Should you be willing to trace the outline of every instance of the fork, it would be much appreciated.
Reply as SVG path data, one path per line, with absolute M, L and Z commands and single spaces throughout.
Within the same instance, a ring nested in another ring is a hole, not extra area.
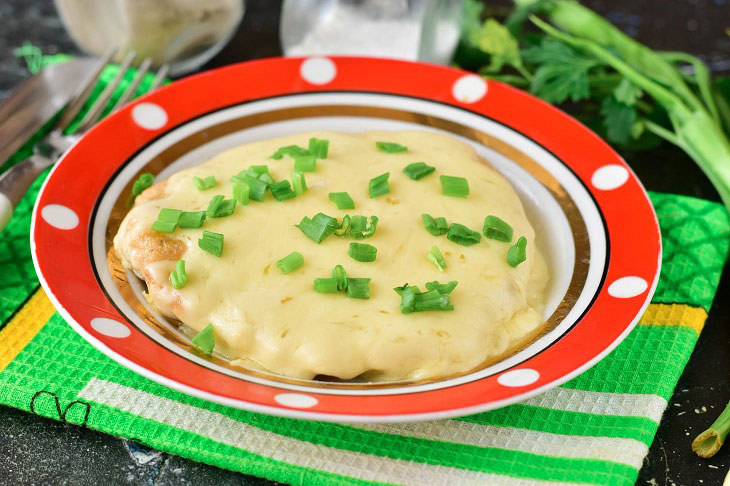
M 33 147 L 33 155 L 13 166 L 0 176 L 0 233 L 4 229 L 11 217 L 15 208 L 31 185 L 44 170 L 58 161 L 69 148 L 100 119 L 116 89 L 137 56 L 133 51 L 128 52 L 121 61 L 118 72 L 101 93 L 80 122 L 78 128 L 71 134 L 64 134 L 89 99 L 97 82 L 115 54 L 115 50 L 111 49 L 101 57 L 88 77 L 82 82 L 69 103 L 49 133 Z M 110 112 L 117 111 L 133 97 L 142 80 L 149 70 L 152 62 L 150 58 L 144 58 L 140 64 L 135 76 L 114 104 Z M 155 91 L 163 82 L 169 69 L 167 65 L 162 65 L 158 70 L 148 92 Z

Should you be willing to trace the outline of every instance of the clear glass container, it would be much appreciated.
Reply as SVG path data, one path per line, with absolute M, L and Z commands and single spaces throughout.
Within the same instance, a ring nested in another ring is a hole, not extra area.
M 449 63 L 459 39 L 462 13 L 462 0 L 284 0 L 281 17 L 281 43 L 286 56 L 325 55 L 354 55 L 396 58 L 445 64 Z
M 55 0 L 57 8 L 69 34 L 83 51 L 100 56 L 110 47 L 120 48 L 119 56 L 131 49 L 137 53 L 138 58 L 151 57 L 154 65 L 170 64 L 173 76 L 194 70 L 214 56 L 230 39 L 242 19 L 244 11 L 244 0 Z

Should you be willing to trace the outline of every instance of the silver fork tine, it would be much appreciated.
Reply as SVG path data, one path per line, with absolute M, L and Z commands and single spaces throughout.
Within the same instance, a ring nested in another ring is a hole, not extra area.
M 111 47 L 99 60 L 90 74 L 81 84 L 64 111 L 55 126 L 58 129 L 63 130 L 70 124 L 80 111 L 89 98 L 105 67 L 117 50 Z
M 91 127 L 101 116 L 107 104 L 132 62 L 136 56 L 135 51 L 130 51 L 125 56 L 120 64 L 118 72 L 109 84 L 105 88 L 84 117 L 78 128 L 77 132 L 83 133 Z
M 163 64 L 159 69 L 155 78 L 150 88 L 149 92 L 156 91 L 161 85 L 164 81 L 167 76 L 169 69 L 169 64 Z
M 135 94 L 142 80 L 148 71 L 151 64 L 151 58 L 147 57 L 143 61 L 139 67 L 137 73 L 131 83 L 125 90 L 123 94 L 119 97 L 112 110 L 112 113 L 116 111 L 128 102 Z

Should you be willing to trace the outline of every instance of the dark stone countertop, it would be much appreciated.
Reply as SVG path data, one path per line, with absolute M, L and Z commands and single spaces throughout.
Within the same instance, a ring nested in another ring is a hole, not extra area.
M 268 481 L 220 469 L 156 451 L 88 429 L 64 424 L 5 407 L 0 408 L 0 484 L 7 479 L 14 484 L 110 484 L 179 485 L 275 484 Z M 662 420 L 658 434 L 642 469 L 637 484 L 668 485 L 721 484 L 730 464 L 730 448 L 726 447 L 713 459 L 701 460 L 691 452 L 690 443 L 695 435 L 706 428 L 730 398 L 730 328 L 725 321 L 730 312 L 730 277 L 726 274 L 723 278 L 706 326 Z M 715 72 L 730 71 L 730 3 L 726 0 L 584 0 L 585 4 L 597 10 L 628 33 L 657 49 L 689 51 L 708 61 Z M 28 75 L 23 62 L 13 57 L 12 50 L 27 40 L 41 48 L 45 54 L 64 52 L 74 54 L 79 52 L 65 32 L 50 0 L 2 0 L 0 6 L 0 100 Z M 678 149 L 665 145 L 649 152 L 623 154 L 648 189 L 718 200 L 716 192 L 692 161 Z M 279 1 L 248 0 L 245 20 L 229 45 L 204 67 L 212 68 L 240 61 L 280 54 L 278 39 Z M 489 4 L 507 5 L 506 0 L 500 0 Z

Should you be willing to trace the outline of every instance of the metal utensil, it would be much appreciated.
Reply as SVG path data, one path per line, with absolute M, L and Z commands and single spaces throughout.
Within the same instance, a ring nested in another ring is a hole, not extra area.
M 34 155 L 15 165 L 0 176 L 0 232 L 4 229 L 11 217 L 14 209 L 30 186 L 42 171 L 60 159 L 64 152 L 98 121 L 117 87 L 134 60 L 135 55 L 132 51 L 124 57 L 117 74 L 105 88 L 85 115 L 78 128 L 73 134 L 63 135 L 65 131 L 76 117 L 90 97 L 94 87 L 115 52 L 110 50 L 105 56 L 98 60 L 89 77 L 80 85 L 74 96 L 53 128 L 34 148 Z M 126 87 L 112 110 L 117 110 L 131 98 L 148 70 L 151 63 L 150 59 L 144 59 L 131 83 Z M 162 66 L 158 71 L 149 91 L 157 89 L 162 83 L 168 71 L 167 66 Z
M 74 95 L 80 80 L 86 79 L 92 72 L 96 61 L 91 58 L 84 58 L 46 67 L 41 72 L 25 81 L 0 107 L 0 166 L 38 131 L 45 124 L 62 109 Z

